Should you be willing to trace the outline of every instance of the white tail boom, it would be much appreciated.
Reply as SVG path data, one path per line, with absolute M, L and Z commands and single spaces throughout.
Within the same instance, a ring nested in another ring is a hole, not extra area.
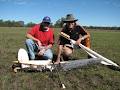
M 100 58 L 104 61 L 114 66 L 119 67 L 117 64 L 108 59 L 97 53 L 89 48 L 88 48 L 81 44 L 78 45 L 84 50 L 94 55 L 95 56 Z

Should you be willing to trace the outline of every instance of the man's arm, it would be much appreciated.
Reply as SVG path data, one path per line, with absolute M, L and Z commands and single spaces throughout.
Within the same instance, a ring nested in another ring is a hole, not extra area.
M 90 35 L 81 25 L 80 27 L 83 34 L 82 37 L 80 34 L 79 38 L 76 42 L 77 45 L 79 45 L 83 39 L 84 41 L 85 39 L 90 37 Z
M 41 44 L 40 40 L 37 39 L 30 34 L 27 33 L 26 37 L 33 40 L 38 43 L 39 46 L 41 46 Z
M 54 45 L 50 44 L 44 48 L 47 49 L 45 50 L 52 48 L 52 46 Z
M 52 47 L 54 43 L 54 35 L 53 31 L 55 31 L 51 28 L 50 36 L 49 43 L 46 47 L 46 50 L 52 48 Z

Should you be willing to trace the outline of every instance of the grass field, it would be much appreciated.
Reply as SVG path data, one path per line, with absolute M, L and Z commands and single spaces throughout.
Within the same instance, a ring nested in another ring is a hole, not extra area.
M 0 90 L 60 90 L 57 74 L 56 73 L 44 72 L 45 73 L 39 72 L 20 72 L 16 73 L 12 72 L 11 67 L 13 63 L 12 62 L 12 61 L 17 60 L 17 52 L 19 48 L 25 48 L 24 42 L 26 38 L 25 39 L 26 30 L 27 32 L 28 28 L 8 28 L 10 27 L 2 28 L 1 26 L 0 31 Z M 67 72 L 60 72 L 60 76 L 62 80 L 66 87 L 66 90 L 120 90 L 120 73 L 119 71 L 115 71 L 105 66 L 101 65 L 93 65 L 95 66 L 90 66 L 82 69 L 78 69 Z M 113 31 L 100 30 L 94 31 L 96 30 L 89 30 L 89 31 L 91 35 L 91 40 L 92 46 L 91 48 L 100 54 L 106 57 L 119 64 L 120 66 L 120 32 L 112 30 Z M 76 50 L 73 56 L 73 57 L 78 58 L 85 58 L 88 56 L 81 50 Z M 57 39 L 58 35 L 59 29 L 55 29 L 55 36 Z M 56 42 L 53 48 L 54 54 L 56 51 Z

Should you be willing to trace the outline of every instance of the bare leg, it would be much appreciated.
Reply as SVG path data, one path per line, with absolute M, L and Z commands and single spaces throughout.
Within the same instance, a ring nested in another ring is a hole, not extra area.
M 60 62 L 60 58 L 62 53 L 64 57 L 68 57 L 72 54 L 73 50 L 73 49 L 70 48 L 65 46 L 63 48 L 63 45 L 59 45 L 58 52 L 57 59 L 55 63 L 55 64 L 59 64 Z
M 64 46 L 63 51 L 63 55 L 67 57 L 68 57 L 73 53 L 73 49 L 66 46 Z
M 55 64 L 59 64 L 60 62 L 60 57 L 62 53 L 63 49 L 63 45 L 59 45 L 58 47 L 57 54 L 57 58 Z

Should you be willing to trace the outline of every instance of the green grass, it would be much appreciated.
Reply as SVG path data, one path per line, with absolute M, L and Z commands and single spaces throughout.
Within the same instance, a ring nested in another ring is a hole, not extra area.
M 23 72 L 23 71 L 16 73 L 12 72 L 11 67 L 13 63 L 11 62 L 18 59 L 16 57 L 19 48 L 25 48 L 24 42 L 26 38 L 25 37 L 26 31 L 27 33 L 28 28 L 12 28 L 14 27 L 8 28 L 9 27 L 3 28 L 1 26 L 0 31 L 0 86 L 1 90 L 60 90 L 57 74 L 56 73 L 44 72 L 45 73 L 39 72 Z M 95 66 L 90 66 L 82 69 L 78 69 L 66 72 L 60 72 L 60 76 L 63 82 L 67 88 L 67 90 L 119 90 L 120 88 L 120 73 L 119 71 L 115 71 L 106 67 L 107 66 L 99 65 L 93 65 Z M 120 64 L 120 40 L 119 35 L 120 37 L 120 32 L 118 31 L 107 31 L 101 30 L 96 31 L 92 30 L 89 30 L 91 37 L 92 46 L 91 48 L 100 54 L 106 57 L 119 64 Z M 81 50 L 76 50 L 72 57 L 79 58 L 85 58 L 88 56 Z M 55 38 L 59 38 L 58 37 L 58 32 L 61 30 L 59 29 L 55 29 Z M 54 53 L 56 53 L 56 49 L 57 45 L 56 46 L 57 39 L 56 40 L 55 44 L 53 48 Z

